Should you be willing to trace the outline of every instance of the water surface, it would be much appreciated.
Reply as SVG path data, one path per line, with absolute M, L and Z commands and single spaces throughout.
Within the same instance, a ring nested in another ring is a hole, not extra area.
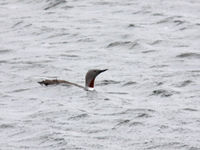
M 1 0 L 0 5 L 0 115 L 0 150 L 13 149 L 72 150 L 133 150 L 164 150 L 172 149 L 195 150 L 200 149 L 200 116 L 200 41 L 200 2 L 196 0 L 182 0 L 166 1 L 156 0 L 142 1 L 136 0 L 132 1 L 128 0 L 123 1 L 117 0 L 106 1 L 78 0 Z M 36 82 L 46 79 L 63 79 L 83 85 L 85 73 L 92 68 L 109 69 L 96 78 L 96 92 L 88 92 L 73 86 L 41 86 Z

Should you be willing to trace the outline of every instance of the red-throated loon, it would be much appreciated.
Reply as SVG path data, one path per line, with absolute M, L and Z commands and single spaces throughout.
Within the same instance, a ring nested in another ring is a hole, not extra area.
M 96 77 L 101 73 L 109 69 L 97 70 L 99 69 L 91 69 L 93 70 L 89 70 L 86 75 L 85 78 L 85 87 L 80 85 L 78 85 L 78 84 L 63 80 L 56 80 L 58 79 L 50 80 L 44 80 L 40 82 L 37 82 L 42 85 L 42 84 L 48 86 L 48 85 L 59 84 L 67 84 L 76 86 L 82 88 L 86 90 L 94 90 L 94 82 Z

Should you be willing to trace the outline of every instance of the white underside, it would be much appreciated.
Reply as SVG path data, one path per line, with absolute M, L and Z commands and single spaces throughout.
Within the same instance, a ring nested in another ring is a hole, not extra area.
M 86 90 L 90 91 L 94 91 L 94 88 L 88 87 L 86 87 Z

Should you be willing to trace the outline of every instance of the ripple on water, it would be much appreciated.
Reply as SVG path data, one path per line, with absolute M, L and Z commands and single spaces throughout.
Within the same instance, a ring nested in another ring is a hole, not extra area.
M 130 122 L 130 120 L 128 119 L 124 119 L 126 120 L 119 120 L 118 123 L 111 129 L 115 129 L 121 126 L 124 126 L 129 124 Z
M 112 94 L 123 95 L 130 94 L 126 92 L 107 92 L 108 94 Z
M 183 108 L 185 109 L 181 109 L 185 111 L 189 111 L 193 112 L 198 111 L 197 109 L 191 108 Z
M 65 0 L 62 0 L 58 1 L 54 1 L 53 3 L 51 0 L 47 7 L 44 8 L 44 10 L 48 10 L 53 8 L 61 4 L 65 4 L 67 2 Z
M 18 26 L 23 23 L 25 22 L 23 21 L 19 21 L 13 25 L 12 28 L 14 28 Z
M 178 58 L 193 58 L 200 59 L 200 54 L 198 53 L 188 52 L 190 53 L 183 53 L 179 55 L 175 56 Z
M 136 109 L 128 109 L 120 113 L 119 112 L 117 116 L 122 115 L 126 118 L 127 116 L 127 119 L 118 119 L 115 121 L 117 121 L 116 125 L 111 129 L 116 129 L 120 127 L 127 127 L 140 126 L 145 124 L 141 121 L 144 119 L 146 119 L 152 117 L 155 112 L 156 111 L 151 109 L 145 108 L 138 108 Z M 116 115 L 115 113 L 114 115 Z
M 138 83 L 134 81 L 130 81 L 125 83 L 124 82 L 123 86 L 129 86 L 137 84 Z
M 135 47 L 140 45 L 138 41 L 133 41 L 135 42 L 129 41 L 116 41 L 118 42 L 113 42 L 107 45 L 107 48 L 118 47 L 123 47 L 121 46 L 128 47 L 130 49 L 134 48 Z
M 0 60 L 0 64 L 5 64 L 9 62 L 5 60 Z
M 128 26 L 129 28 L 136 27 L 136 25 L 134 24 L 129 24 Z
M 139 118 L 148 118 L 153 117 L 149 114 L 145 113 L 140 113 L 136 116 Z
M 177 19 L 173 21 L 177 26 L 182 24 L 186 23 L 186 21 L 178 19 Z
M 160 44 L 164 41 L 162 40 L 156 40 L 151 43 L 149 44 L 151 45 L 155 45 Z
M 185 147 L 186 149 L 187 147 L 185 144 L 177 142 L 166 142 L 161 144 L 159 143 L 160 144 L 156 144 L 153 146 L 148 147 L 147 149 L 152 150 L 150 149 L 154 150 L 169 149 L 175 149 L 173 148 L 180 149 Z
M 13 124 L 9 124 L 3 123 L 5 124 L 0 124 L 0 129 L 6 129 L 15 128 L 15 125 Z
M 174 91 L 162 89 L 158 89 L 151 92 L 153 93 L 151 95 L 165 97 L 169 97 L 173 95 L 174 94 L 179 93 Z
M 10 92 L 8 93 L 11 93 L 16 92 L 16 93 L 25 91 L 30 90 L 29 88 L 26 88 L 22 89 L 17 89 Z
M 184 80 L 186 81 L 183 81 L 177 84 L 176 86 L 179 87 L 185 87 L 191 84 L 193 81 L 189 80 Z
M 60 56 L 64 57 L 75 58 L 79 58 L 79 56 L 78 55 L 70 54 L 61 54 Z
M 138 112 L 144 112 L 155 113 L 156 111 L 152 109 L 146 108 L 137 108 L 133 109 L 128 109 L 123 112 L 124 113 Z
M 148 114 L 153 115 L 151 114 L 156 113 L 156 111 L 152 109 L 146 108 L 138 108 L 132 109 L 128 108 L 128 109 L 117 112 L 111 113 L 99 113 L 101 114 L 97 113 L 94 113 L 94 115 L 113 116 L 128 115 L 130 115 L 136 118 L 139 117 L 144 117 L 144 116 L 140 114 Z
M 110 80 L 102 80 L 101 82 L 96 84 L 97 85 L 104 85 L 117 84 L 122 83 L 120 81 Z
M 88 117 L 89 117 L 89 115 L 85 113 L 81 114 L 78 115 L 74 116 L 73 116 L 67 119 L 70 120 L 75 120 L 84 119 Z
M 155 50 L 144 50 L 146 51 L 142 51 L 142 53 L 152 53 L 157 51 Z
M 176 25 L 176 26 L 181 25 L 186 23 L 186 21 L 181 18 L 183 17 L 179 16 L 170 16 L 172 17 L 167 17 L 163 19 L 161 19 L 161 20 L 157 22 L 157 24 L 161 24 L 172 23 Z
M 0 54 L 6 54 L 12 52 L 12 50 L 10 49 L 1 49 L 0 52 Z

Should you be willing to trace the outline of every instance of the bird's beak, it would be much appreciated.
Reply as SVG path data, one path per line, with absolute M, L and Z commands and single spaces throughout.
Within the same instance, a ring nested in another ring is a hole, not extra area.
M 104 70 L 100 70 L 99 73 L 101 73 L 107 71 L 109 69 L 102 69 Z

